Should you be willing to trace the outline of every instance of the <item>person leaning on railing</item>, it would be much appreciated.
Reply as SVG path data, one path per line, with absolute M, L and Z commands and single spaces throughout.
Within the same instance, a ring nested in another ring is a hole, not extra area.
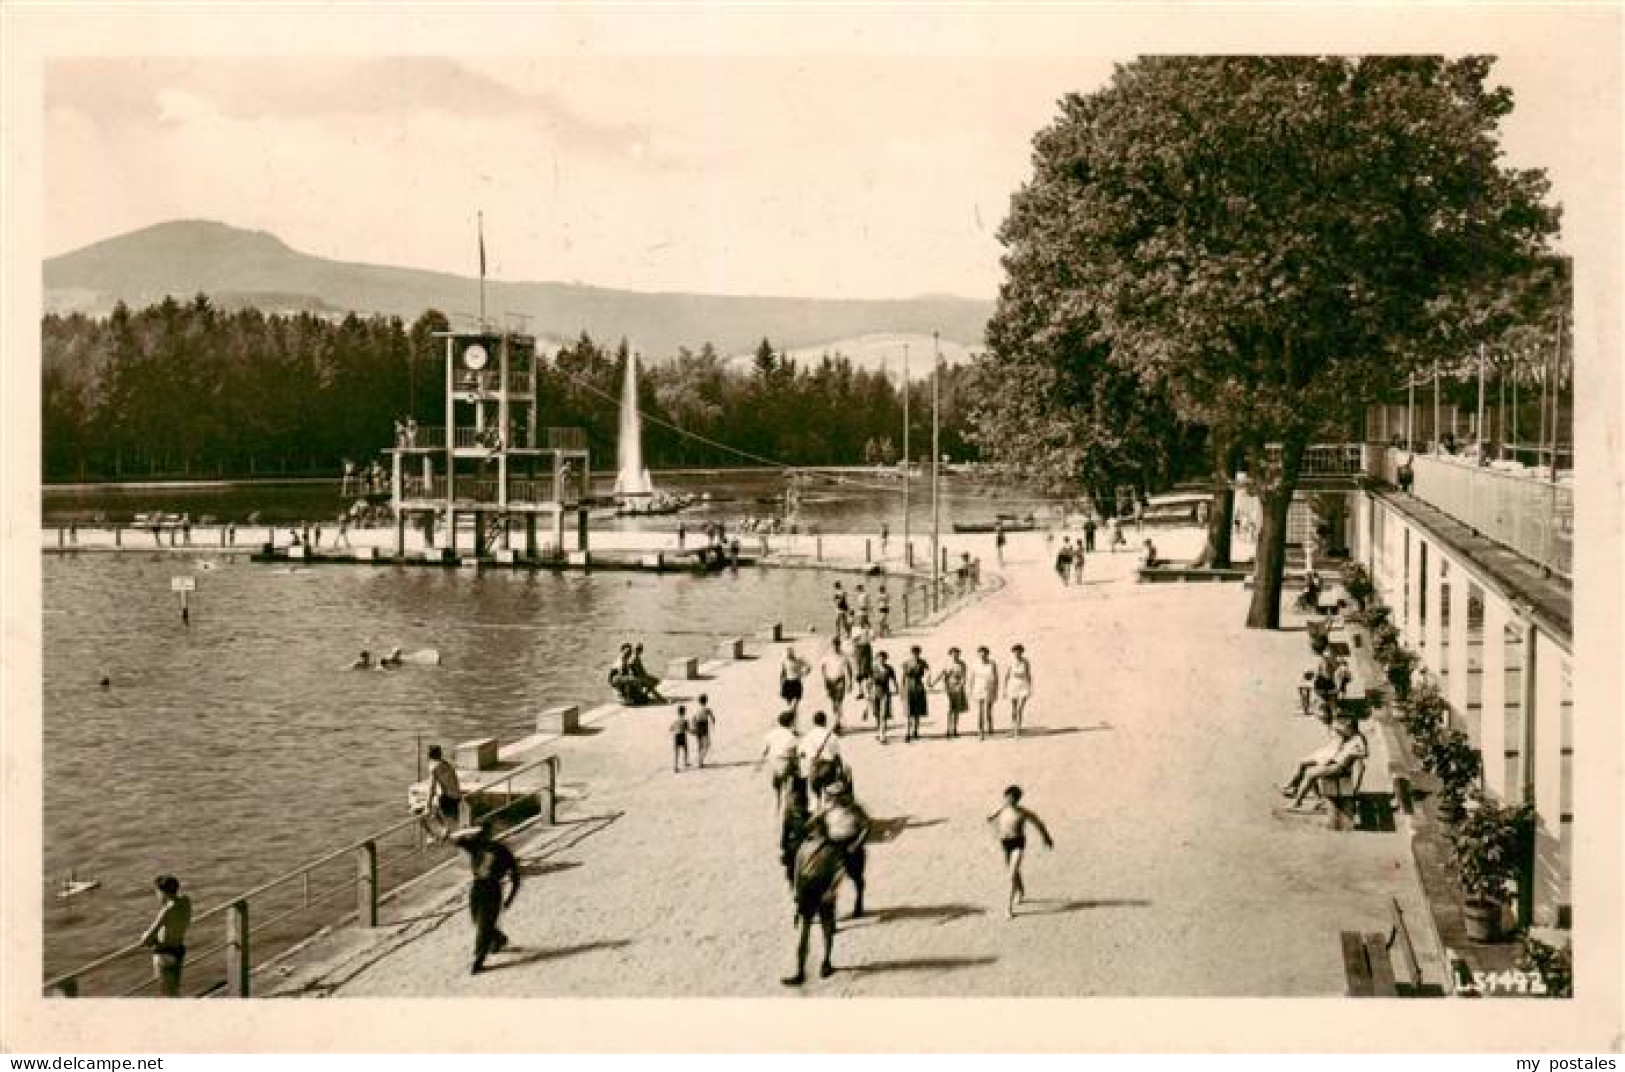
M 164 997 L 175 997 L 179 995 L 182 972 L 186 952 L 185 941 L 192 914 L 190 897 L 179 892 L 180 886 L 178 879 L 171 875 L 160 875 L 153 882 L 162 904 L 159 913 L 141 939 L 142 945 L 151 947 L 154 973 Z

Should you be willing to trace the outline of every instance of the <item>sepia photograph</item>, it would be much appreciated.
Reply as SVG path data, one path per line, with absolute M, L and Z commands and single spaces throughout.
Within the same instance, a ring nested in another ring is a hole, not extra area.
M 11 1052 L 365 1050 L 1506 1050 L 1618 1053 L 1622 1043 L 1620 640 L 1620 6 L 1057 7 L 798 5 L 126 8 L 41 4 L 7 13 L 5 133 L 5 1049 Z

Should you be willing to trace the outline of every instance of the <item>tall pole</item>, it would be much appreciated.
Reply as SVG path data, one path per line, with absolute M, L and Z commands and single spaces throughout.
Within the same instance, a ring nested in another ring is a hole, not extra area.
M 1434 453 L 1440 453 L 1442 448 L 1442 436 L 1440 430 L 1441 415 L 1440 410 L 1440 371 L 1436 362 L 1434 376 L 1434 406 L 1432 435 L 1435 446 Z
M 1408 391 L 1406 433 L 1406 444 L 1408 452 L 1414 452 L 1415 441 L 1414 430 L 1415 386 L 1414 372 L 1408 380 Z
M 902 448 L 903 468 L 903 542 L 905 561 L 907 561 L 910 536 L 910 474 L 909 419 L 909 348 L 906 342 L 903 348 L 903 444 Z
M 941 456 L 939 440 L 940 422 L 940 375 L 942 366 L 938 333 L 933 331 L 934 361 L 932 380 L 932 500 L 932 541 L 931 545 L 933 588 L 933 602 L 939 590 L 941 569 L 939 481 Z
M 1478 389 L 1476 439 L 1478 444 L 1480 457 L 1482 460 L 1486 439 L 1484 432 L 1485 402 L 1485 345 L 1481 342 L 1479 346 Z
M 1502 458 L 1506 457 L 1507 434 L 1506 385 L 1504 366 L 1498 370 L 1498 383 L 1499 393 L 1498 416 L 1496 431 L 1501 447 L 1500 453 Z
M 479 254 L 479 315 L 481 332 L 485 330 L 486 322 L 485 288 L 486 270 L 486 257 L 483 239 L 483 211 L 478 211 L 477 216 L 478 246 Z
M 1566 311 L 1560 313 L 1558 329 L 1554 347 L 1553 376 L 1552 430 L 1551 441 L 1551 481 L 1554 485 L 1557 481 L 1558 463 L 1558 445 L 1560 437 L 1560 418 L 1563 328 L 1566 322 Z

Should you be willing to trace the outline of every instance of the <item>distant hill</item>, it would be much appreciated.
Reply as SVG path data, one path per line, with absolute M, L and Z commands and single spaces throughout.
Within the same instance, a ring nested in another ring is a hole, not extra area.
M 309 311 L 331 316 L 346 313 L 395 315 L 409 321 L 431 307 L 455 316 L 478 308 L 478 279 L 446 273 L 333 261 L 298 252 L 274 236 L 207 221 L 172 221 L 132 232 L 47 260 L 44 265 L 45 311 L 105 316 L 119 299 L 136 308 L 172 295 L 185 299 L 203 291 L 228 308 L 251 306 L 270 312 Z M 747 353 L 765 336 L 780 348 L 815 357 L 838 342 L 857 363 L 876 365 L 853 350 L 868 351 L 854 340 L 904 335 L 928 338 L 934 329 L 954 348 L 980 347 L 992 302 L 938 296 L 890 300 L 836 300 L 637 292 L 562 283 L 486 281 L 486 305 L 494 320 L 511 313 L 529 316 L 527 330 L 545 339 L 568 340 L 585 331 L 604 341 L 626 337 L 652 359 L 666 358 L 682 344 L 694 348 L 709 340 L 723 353 Z

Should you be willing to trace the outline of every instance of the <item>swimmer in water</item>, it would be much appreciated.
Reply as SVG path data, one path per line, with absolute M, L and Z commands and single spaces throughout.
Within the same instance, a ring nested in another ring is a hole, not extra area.
M 401 646 L 394 646 L 387 656 L 380 658 L 377 665 L 379 669 L 393 669 L 401 667 L 404 663 Z
M 369 650 L 363 649 L 355 661 L 350 665 L 349 669 L 354 670 L 365 670 L 374 668 L 373 661 Z
M 1036 828 L 1048 849 L 1054 849 L 1053 839 L 1037 814 L 1021 806 L 1022 791 L 1019 786 L 1011 785 L 1005 790 L 1003 803 L 997 811 L 988 817 L 988 821 L 994 824 L 1004 854 L 1009 882 L 1009 897 L 1007 905 L 1007 918 L 1014 918 L 1016 906 L 1026 897 L 1021 868 L 1026 846 L 1026 829 L 1029 824 Z

